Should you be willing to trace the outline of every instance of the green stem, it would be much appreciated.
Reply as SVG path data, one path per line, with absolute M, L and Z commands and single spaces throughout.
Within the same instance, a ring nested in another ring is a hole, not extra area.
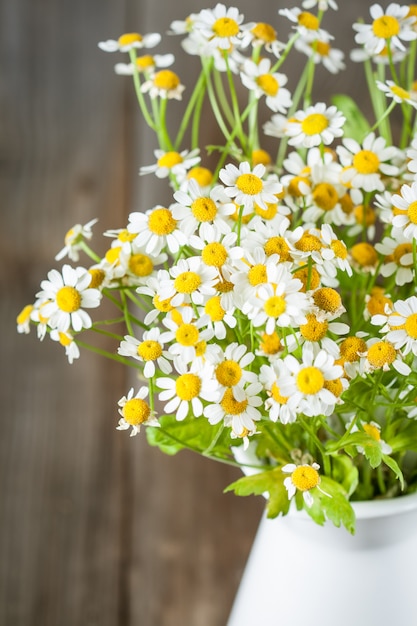
M 78 340 L 78 338 L 75 340 L 78 346 L 88 350 L 106 358 L 110 359 L 136 369 L 142 371 L 142 367 L 138 364 L 137 365 L 134 361 L 130 361 L 122 356 L 97 347 Z
M 136 59 L 137 57 L 135 48 L 129 49 L 130 60 L 132 64 L 133 68 L 133 79 L 135 91 L 140 108 L 142 112 L 144 118 L 149 127 L 157 133 L 156 125 L 149 112 L 142 92 L 141 87 L 139 73 L 137 68 Z
M 189 122 L 194 109 L 194 118 L 196 117 L 196 112 L 201 113 L 202 102 L 204 101 L 206 86 L 206 78 L 203 72 L 201 73 L 196 83 L 190 98 L 186 109 L 174 143 L 175 149 L 178 150 L 189 124 Z M 199 115 L 197 115 L 197 119 L 199 123 Z

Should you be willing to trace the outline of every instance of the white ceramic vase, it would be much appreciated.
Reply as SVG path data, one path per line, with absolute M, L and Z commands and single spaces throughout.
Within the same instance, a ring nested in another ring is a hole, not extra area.
M 286 516 L 270 520 L 265 517 L 261 521 L 228 622 L 228 626 L 366 626 L 412 626 L 417 624 L 417 597 L 416 576 L 417 550 L 417 493 L 394 499 L 354 503 L 357 520 L 355 536 L 350 535 L 344 528 L 337 528 L 329 522 L 322 527 L 315 524 L 304 511 L 295 511 Z

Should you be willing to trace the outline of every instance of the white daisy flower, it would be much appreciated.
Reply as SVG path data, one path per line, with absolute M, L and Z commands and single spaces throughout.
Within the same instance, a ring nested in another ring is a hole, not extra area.
M 180 78 L 174 71 L 167 69 L 162 69 L 155 73 L 147 80 L 142 84 L 140 88 L 143 93 L 149 93 L 150 98 L 153 99 L 159 97 L 164 100 L 169 99 L 181 100 L 183 91 L 185 90 L 185 86 L 181 82 Z
M 278 13 L 296 24 L 293 28 L 304 38 L 316 38 L 326 40 L 333 37 L 320 27 L 320 21 L 317 16 L 307 11 L 302 11 L 300 8 L 296 7 L 291 9 L 286 8 L 278 10 Z
M 197 32 L 200 36 L 205 41 L 208 48 L 216 49 L 227 50 L 234 46 L 239 46 L 242 35 L 241 25 L 243 21 L 244 17 L 235 7 L 227 7 L 219 2 L 214 9 L 203 9 L 200 13 L 195 16 L 193 27 L 194 32 Z
M 189 179 L 184 187 L 174 193 L 174 198 L 178 204 L 171 205 L 173 216 L 179 223 L 181 229 L 188 237 L 196 232 L 199 226 L 206 223 L 213 224 L 223 234 L 230 232 L 231 228 L 225 219 L 234 213 L 236 209 L 235 205 L 225 193 L 222 186 L 216 186 L 206 194 L 194 179 Z
M 398 214 L 394 215 L 392 222 L 393 227 L 402 231 L 405 238 L 411 240 L 417 237 L 417 181 L 414 181 L 411 186 L 404 184 L 400 190 L 400 194 L 394 194 L 392 197 L 392 204 L 395 208 Z
M 382 49 L 379 53 L 373 53 L 369 51 L 365 48 L 354 49 L 350 51 L 350 58 L 353 62 L 360 63 L 371 60 L 378 65 L 389 65 L 390 61 L 388 53 L 388 49 L 386 45 Z M 407 54 L 408 53 L 404 50 L 393 49 L 392 52 L 392 60 L 394 64 L 397 64 L 404 60 Z
M 271 119 L 263 125 L 263 130 L 265 135 L 280 138 L 284 137 L 286 134 L 286 130 L 288 122 L 288 119 L 285 115 L 276 114 L 271 117 Z
M 239 401 L 244 399 L 244 394 L 243 389 L 246 384 L 257 382 L 257 375 L 245 368 L 254 361 L 255 356 L 252 352 L 248 352 L 246 346 L 233 342 L 222 352 L 214 362 L 215 369 L 214 374 L 220 389 L 223 393 L 228 388 L 232 389 L 234 397 Z
M 166 178 L 172 175 L 179 181 L 183 181 L 186 177 L 187 171 L 196 165 L 200 162 L 199 149 L 197 149 L 190 151 L 185 150 L 181 152 L 171 151 L 166 152 L 157 148 L 154 152 L 157 159 L 156 163 L 148 166 L 144 166 L 140 168 L 140 175 L 143 175 L 153 173 L 159 178 Z
M 375 248 L 380 254 L 384 255 L 385 260 L 380 269 L 381 275 L 385 277 L 391 276 L 395 274 L 395 284 L 401 286 L 414 280 L 413 261 L 413 246 L 409 239 L 405 237 L 402 231 L 397 229 L 393 229 L 390 237 L 384 237 L 382 241 L 375 244 Z
M 320 476 L 318 471 L 321 467 L 316 463 L 295 465 L 297 464 L 290 463 L 281 467 L 282 472 L 292 474 L 284 480 L 284 485 L 287 490 L 289 500 L 292 499 L 298 490 L 302 492 L 303 498 L 306 506 L 311 507 L 314 501 L 313 497 L 310 491 L 315 488 L 319 488 L 320 480 Z
M 56 329 L 52 329 L 49 336 L 52 340 L 60 343 L 65 349 L 65 353 L 68 359 L 69 364 L 72 364 L 74 360 L 80 358 L 80 352 L 78 346 L 74 340 L 73 336 L 68 332 L 62 332 Z
M 316 351 L 320 348 L 324 350 L 334 358 L 337 359 L 340 354 L 338 343 L 328 335 L 342 336 L 350 332 L 350 328 L 347 324 L 335 321 L 330 321 L 317 315 L 313 311 L 306 314 L 307 320 L 305 324 L 300 325 L 300 330 L 293 335 L 288 336 L 286 340 L 287 347 L 290 352 L 294 351 L 300 345 L 310 343 Z
M 266 99 L 266 105 L 273 111 L 285 114 L 292 103 L 291 94 L 289 90 L 284 87 L 288 79 L 284 74 L 271 72 L 271 60 L 267 58 L 262 58 L 258 64 L 249 59 L 245 60 L 240 74 L 242 82 L 258 99 L 265 95 Z
M 331 8 L 334 10 L 338 10 L 338 4 L 333 0 L 303 0 L 301 6 L 306 9 L 310 9 L 317 5 L 318 11 L 325 11 Z
M 212 425 L 217 424 L 223 420 L 225 425 L 230 428 L 235 437 L 241 438 L 256 433 L 256 422 L 263 418 L 258 408 L 264 403 L 261 396 L 262 388 L 262 384 L 257 381 L 240 390 L 239 401 L 235 396 L 232 388 L 227 388 L 218 403 L 213 403 L 204 408 L 204 415 Z
M 386 146 L 386 140 L 382 137 L 376 137 L 374 133 L 369 133 L 361 145 L 352 138 L 342 138 L 343 145 L 336 148 L 341 163 L 345 168 L 341 175 L 342 182 L 353 187 L 362 189 L 366 192 L 373 191 L 379 191 L 383 192 L 385 188 L 380 175 L 394 176 L 399 173 L 398 167 L 387 162 L 396 157 L 398 150 L 393 146 Z
M 326 246 L 321 249 L 319 253 L 313 253 L 313 259 L 319 266 L 323 265 L 324 271 L 331 276 L 335 276 L 338 269 L 347 273 L 348 276 L 352 276 L 352 269 L 349 264 L 347 247 L 343 241 L 338 239 L 330 224 L 323 224 L 321 228 L 321 237 Z
M 119 63 L 114 66 L 116 74 L 133 76 L 135 73 L 135 67 L 137 72 L 146 74 L 153 73 L 156 68 L 166 68 L 173 64 L 175 60 L 174 54 L 165 54 L 163 55 L 146 55 L 140 56 L 135 59 L 135 64 L 131 63 L 126 64 L 124 63 Z
M 218 281 L 218 272 L 215 268 L 204 265 L 200 257 L 193 257 L 186 259 L 180 259 L 178 263 L 170 268 L 169 273 L 169 278 L 164 278 L 160 283 L 160 291 L 159 295 L 162 300 L 171 299 L 171 306 L 177 307 L 183 304 L 193 303 L 197 305 L 202 305 L 211 296 L 216 295 L 216 291 L 215 287 Z
M 388 341 L 392 343 L 395 349 L 401 349 L 404 356 L 411 352 L 417 357 L 417 296 L 412 296 L 404 300 L 399 300 L 394 303 L 392 314 L 388 318 L 388 325 L 393 329 L 388 331 L 384 338 Z M 378 319 L 379 322 L 379 316 L 376 316 L 372 319 L 372 323 Z
M 417 38 L 417 34 L 412 28 L 415 21 L 415 16 L 408 17 L 409 7 L 406 5 L 400 5 L 396 3 L 390 3 L 385 10 L 378 4 L 373 4 L 370 8 L 370 14 L 373 19 L 372 24 L 354 23 L 352 28 L 358 33 L 354 36 L 356 42 L 365 46 L 366 50 L 372 54 L 377 54 L 383 50 L 386 45 L 390 43 L 393 49 L 406 50 L 401 40 L 406 41 L 410 41 Z
M 312 57 L 315 64 L 321 63 L 331 74 L 336 74 L 345 69 L 344 56 L 345 56 L 343 51 L 332 47 L 329 42 L 329 36 L 327 36 L 325 40 L 319 39 L 313 39 L 313 40 L 302 38 L 298 39 L 295 43 L 295 48 L 309 57 Z
M 153 327 L 149 331 L 145 331 L 141 341 L 130 335 L 125 336 L 118 349 L 118 355 L 131 357 L 145 364 L 143 372 L 145 378 L 152 378 L 155 374 L 156 364 L 164 374 L 168 374 L 172 371 L 172 367 L 169 361 L 170 356 L 168 352 L 164 350 L 164 344 L 161 338 L 161 330 L 157 327 Z
M 233 269 L 235 261 L 243 257 L 243 248 L 235 245 L 237 240 L 237 233 L 231 232 L 223 235 L 217 231 L 216 227 L 210 224 L 202 224 L 199 230 L 199 235 L 191 235 L 189 239 L 189 245 L 196 250 L 200 251 L 200 258 L 204 265 L 217 269 L 219 278 L 224 277 L 229 277 Z
M 205 325 L 208 328 L 213 330 L 216 339 L 221 340 L 226 338 L 228 328 L 235 328 L 237 323 L 235 315 L 234 316 L 235 306 L 228 310 L 225 310 L 222 305 L 221 295 L 215 295 L 207 300 L 204 306 L 204 308 L 199 311 Z
M 167 350 L 174 360 L 174 365 L 178 370 L 178 364 L 187 365 L 192 362 L 197 366 L 200 362 L 199 357 L 203 357 L 203 361 L 211 360 L 215 359 L 219 351 L 219 347 L 215 344 L 208 344 L 214 335 L 214 330 L 205 327 L 204 320 L 201 318 L 195 319 L 192 307 L 183 307 L 179 319 L 167 316 L 163 321 L 164 326 L 169 330 L 161 335 L 161 340 L 171 344 Z
M 372 439 L 378 443 L 380 447 L 383 454 L 391 454 L 392 450 L 391 446 L 384 441 L 381 437 L 381 425 L 374 421 L 364 422 L 360 423 L 361 428 L 358 426 L 356 417 L 353 417 L 346 425 L 346 429 L 350 428 L 350 432 L 357 432 L 364 431 Z M 364 453 L 364 450 L 362 446 L 357 446 L 357 450 L 361 453 Z M 351 428 L 351 424 L 354 419 L 355 423 Z
M 77 262 L 79 259 L 79 251 L 82 247 L 82 243 L 84 239 L 89 240 L 92 238 L 92 226 L 99 220 L 93 219 L 84 225 L 78 224 L 74 225 L 65 235 L 65 246 L 55 257 L 56 260 L 60 260 L 66 256 L 67 256 L 73 261 Z
M 277 58 L 279 58 L 286 45 L 278 40 L 276 31 L 271 24 L 262 22 L 256 22 L 250 29 L 249 33 L 252 46 L 256 48 L 259 47 L 264 46 L 267 51 L 271 53 Z
M 177 223 L 172 214 L 172 210 L 158 205 L 152 209 L 145 212 L 134 212 L 129 215 L 129 222 L 127 228 L 128 232 L 136 235 L 134 242 L 138 247 L 144 250 L 146 254 L 151 255 L 158 256 L 165 247 L 173 254 L 177 254 L 181 246 L 186 245 L 187 241 L 186 236 L 179 229 Z
M 159 400 L 162 402 L 168 401 L 164 408 L 166 414 L 176 414 L 176 420 L 181 421 L 187 417 L 192 410 L 192 416 L 199 417 L 203 414 L 204 406 L 202 400 L 209 402 L 216 401 L 218 394 L 217 383 L 213 377 L 213 367 L 207 364 L 202 368 L 192 364 L 189 368 L 184 365 L 179 365 L 178 370 L 179 376 L 176 378 L 172 377 L 166 378 L 157 378 L 156 383 L 157 387 L 163 390 L 159 394 Z
M 282 192 L 282 185 L 278 182 L 274 180 L 262 180 L 266 170 L 265 166 L 261 164 L 256 165 L 252 171 L 249 162 L 242 162 L 238 169 L 234 164 L 229 164 L 219 172 L 219 177 L 226 186 L 225 191 L 229 198 L 233 198 L 236 204 L 244 207 L 244 215 L 253 211 L 255 204 L 267 210 L 267 203 L 276 203 L 276 195 Z
M 118 423 L 117 430 L 123 430 L 132 429 L 130 435 L 131 437 L 138 434 L 142 425 L 158 427 L 160 425 L 154 413 L 145 399 L 148 395 L 149 391 L 147 387 L 141 387 L 135 395 L 132 387 L 126 396 L 122 397 L 118 403 L 119 408 L 118 411 L 122 417 Z
M 330 382 L 343 377 L 343 368 L 335 363 L 335 358 L 323 350 L 315 351 L 310 343 L 303 344 L 301 363 L 292 355 L 287 355 L 283 360 L 286 369 L 282 373 L 278 380 L 278 384 L 283 395 L 289 398 L 288 403 L 290 407 L 308 416 L 314 416 L 323 414 L 330 415 L 339 398 L 326 386 Z
M 271 421 L 275 422 L 279 421 L 284 424 L 292 423 L 296 421 L 297 415 L 296 411 L 288 406 L 288 397 L 282 395 L 279 387 L 277 383 L 278 379 L 282 372 L 283 365 L 281 360 L 274 360 L 271 365 L 261 365 L 259 379 L 267 392 L 268 397 L 265 403 L 265 408 Z
M 34 305 L 30 304 L 24 307 L 17 316 L 16 320 L 17 328 L 17 332 L 20 334 L 24 333 L 25 334 L 29 334 L 30 330 L 31 314 L 34 308 Z
M 102 50 L 108 52 L 114 52 L 116 51 L 127 52 L 132 49 L 152 48 L 159 44 L 161 40 L 161 35 L 158 33 L 152 33 L 144 35 L 137 33 L 125 33 L 116 40 L 109 39 L 109 40 L 99 42 L 98 47 Z
M 46 299 L 42 300 L 37 300 L 34 305 L 30 314 L 30 318 L 37 326 L 37 338 L 42 342 L 50 328 L 49 323 L 49 316 L 45 315 L 44 310 L 46 305 L 51 303 L 53 301 Z
M 44 309 L 44 315 L 48 318 L 51 328 L 56 328 L 62 332 L 67 332 L 71 326 L 76 333 L 85 328 L 90 328 L 92 324 L 91 317 L 82 309 L 87 308 L 95 308 L 99 306 L 102 294 L 98 289 L 93 289 L 89 287 L 92 278 L 90 273 L 83 267 L 72 268 L 68 265 L 64 265 L 61 273 L 53 269 L 48 274 L 48 279 L 41 282 L 42 291 L 37 294 L 38 298 L 49 300 Z
M 376 84 L 380 90 L 384 92 L 388 98 L 392 98 L 395 102 L 400 103 L 405 103 L 409 104 L 415 108 L 417 108 L 417 100 L 415 94 L 405 89 L 398 85 L 392 80 L 388 80 L 384 83 L 380 81 L 376 81 Z
M 156 276 L 149 276 L 145 285 L 139 286 L 136 290 L 138 294 L 148 296 L 149 300 L 152 304 L 153 308 L 147 313 L 144 319 L 144 325 L 149 326 L 157 321 L 160 314 L 164 317 L 174 309 L 169 298 L 165 300 L 161 299 L 159 295 L 161 286 L 161 280 L 170 280 L 170 276 L 167 270 L 159 270 Z
M 306 322 L 305 314 L 309 303 L 306 294 L 300 291 L 303 286 L 301 280 L 294 278 L 286 267 L 282 264 L 271 269 L 272 280 L 266 284 L 260 285 L 256 296 L 242 308 L 256 328 L 265 324 L 265 330 L 266 334 L 272 334 L 276 327 L 298 326 Z
M 369 373 L 376 370 L 389 371 L 391 367 L 404 376 L 408 376 L 411 372 L 410 367 L 403 361 L 401 353 L 394 348 L 393 344 L 385 340 L 379 340 L 375 337 L 367 341 L 367 352 L 359 354 L 361 355 L 360 369 L 365 373 Z
M 289 119 L 286 128 L 286 135 L 290 138 L 288 142 L 290 145 L 307 147 L 308 148 L 322 144 L 328 145 L 332 143 L 336 137 L 340 137 L 344 134 L 342 128 L 346 119 L 342 113 L 334 106 L 326 107 L 326 104 L 321 102 L 309 107 L 305 110 L 299 110 Z

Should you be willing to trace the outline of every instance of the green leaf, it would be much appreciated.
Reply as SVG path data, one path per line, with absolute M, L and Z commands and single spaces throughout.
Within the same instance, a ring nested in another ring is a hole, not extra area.
M 370 126 L 364 114 L 361 112 L 356 103 L 352 98 L 344 94 L 336 94 L 331 98 L 331 102 L 345 115 L 346 119 L 344 126 L 344 136 L 353 138 L 360 143 L 366 135 L 370 132 Z
M 146 430 L 147 439 L 149 444 L 160 448 L 160 450 L 166 454 L 173 455 L 183 449 L 187 448 L 203 454 L 210 449 L 208 456 L 217 456 L 223 458 L 230 457 L 230 435 L 226 430 L 216 439 L 222 426 L 213 426 L 204 418 L 189 417 L 181 421 L 177 421 L 173 415 L 166 415 L 159 419 L 160 427 L 148 427 Z
M 337 483 L 341 484 L 349 496 L 356 490 L 359 480 L 359 473 L 358 469 L 350 458 L 344 455 L 339 455 L 332 458 L 333 463 L 332 466 L 332 477 Z
M 391 457 L 385 454 L 382 454 L 382 459 L 385 464 L 393 471 L 397 478 L 400 482 L 402 490 L 405 487 L 403 474 L 400 468 L 395 460 Z
M 330 521 L 338 528 L 342 523 L 348 531 L 353 535 L 355 531 L 355 514 L 351 504 L 347 498 L 347 494 L 343 487 L 332 479 L 322 475 L 319 487 L 311 491 L 313 498 L 313 503 L 311 507 L 304 507 L 313 520 L 322 525 L 327 518 Z
M 281 514 L 284 515 L 288 512 L 290 504 L 287 491 L 283 483 L 285 477 L 280 468 L 277 468 L 249 476 L 242 477 L 227 487 L 224 492 L 234 491 L 236 495 L 244 496 L 253 495 L 264 495 L 269 492 L 269 499 L 267 505 L 267 518 L 274 518 Z

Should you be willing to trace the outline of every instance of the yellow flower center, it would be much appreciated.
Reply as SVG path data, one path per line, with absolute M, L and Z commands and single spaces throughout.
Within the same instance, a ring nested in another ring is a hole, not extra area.
M 195 349 L 196 357 L 201 357 L 205 354 L 207 346 L 207 342 L 203 340 L 201 341 L 200 341 L 195 345 Z
M 126 229 L 122 229 L 118 234 L 117 239 L 122 242 L 131 242 L 137 237 L 136 233 L 131 233 Z
M 268 317 L 277 318 L 286 310 L 286 303 L 285 299 L 281 296 L 272 296 L 265 302 L 264 307 L 265 312 Z
M 410 315 L 407 319 L 405 323 L 405 329 L 407 333 L 411 338 L 416 339 L 417 339 L 417 313 L 415 313 Z
M 96 268 L 92 268 L 87 271 L 90 273 L 91 277 L 91 281 L 89 287 L 92 288 L 98 288 L 103 282 L 105 277 L 105 273 L 102 269 Z
M 292 482 L 295 487 L 302 492 L 310 490 L 314 488 L 319 484 L 320 480 L 319 474 L 316 469 L 307 465 L 303 465 L 299 466 L 292 472 L 291 477 Z
M 205 305 L 205 313 L 208 314 L 212 322 L 222 321 L 225 315 L 225 311 L 221 305 L 220 300 L 221 300 L 220 296 L 214 296 L 208 300 Z
M 354 215 L 357 223 L 361 225 L 370 226 L 376 223 L 376 214 L 372 207 L 359 205 L 354 208 Z
M 159 311 L 166 313 L 172 310 L 173 308 L 171 304 L 170 303 L 170 299 L 161 300 L 159 296 L 155 295 L 153 298 L 152 303 L 153 301 L 153 306 Z
M 199 340 L 199 331 L 194 325 L 185 323 L 180 325 L 175 334 L 177 343 L 186 347 L 195 346 Z
M 217 207 L 214 201 L 210 198 L 202 197 L 195 200 L 191 205 L 191 209 L 194 216 L 197 219 L 201 222 L 205 222 L 212 221 L 216 217 L 217 213 Z
M 313 395 L 319 392 L 324 386 L 325 379 L 321 371 L 317 367 L 313 366 L 309 366 L 300 370 L 296 378 L 296 384 L 298 388 L 301 393 L 309 395 Z
M 183 162 L 183 157 L 177 152 L 175 151 L 165 152 L 165 154 L 159 158 L 157 162 L 158 166 L 163 167 L 170 169 L 175 166 Z
M 308 232 L 304 232 L 302 236 L 295 245 L 298 250 L 306 252 L 319 251 L 321 250 L 323 246 L 318 237 Z
M 64 238 L 64 241 L 66 245 L 69 245 L 73 243 L 74 234 L 74 229 L 72 228 L 68 230 Z
M 30 315 L 33 309 L 33 305 L 26 305 L 23 309 L 19 314 L 16 319 L 17 324 L 20 325 L 24 324 L 30 319 Z
M 70 345 L 72 343 L 73 339 L 70 335 L 67 334 L 62 332 L 58 332 L 59 341 L 62 346 L 66 347 Z
M 136 59 L 136 63 L 138 70 L 139 71 L 143 71 L 152 67 L 154 67 L 155 63 L 154 57 L 151 55 L 145 55 L 141 56 Z
M 239 27 L 238 23 L 234 20 L 228 17 L 223 17 L 216 20 L 212 27 L 213 32 L 219 37 L 226 38 L 236 36 L 239 32 Z
M 263 183 L 261 179 L 257 176 L 251 173 L 246 174 L 239 175 L 236 181 L 236 185 L 239 190 L 243 193 L 247 195 L 257 195 L 262 191 L 263 187 Z
M 369 348 L 367 358 L 369 362 L 373 367 L 378 368 L 382 368 L 384 365 L 394 363 L 396 356 L 396 352 L 392 344 L 384 341 L 381 341 L 374 344 Z
M 343 241 L 337 240 L 332 240 L 330 247 L 334 253 L 336 257 L 341 259 L 343 260 L 347 258 L 348 254 L 346 246 Z
M 238 415 L 242 413 L 246 410 L 248 403 L 248 399 L 238 402 L 234 397 L 232 389 L 226 389 L 223 398 L 220 403 L 225 413 L 231 415 Z
M 365 341 L 361 338 L 355 336 L 351 336 L 343 340 L 340 345 L 340 354 L 343 361 L 348 362 L 355 362 L 359 360 L 359 353 L 366 352 L 367 348 Z
M 399 265 L 401 265 L 404 267 L 412 267 L 413 264 L 411 260 L 411 262 L 407 264 L 402 263 L 401 260 L 404 255 L 412 253 L 412 244 L 410 243 L 402 243 L 397 246 L 393 252 L 393 258 L 395 262 Z
M 314 290 L 318 288 L 321 282 L 320 275 L 317 269 L 314 267 L 312 267 L 310 272 L 308 267 L 304 267 L 294 272 L 293 276 L 301 281 L 303 286 L 300 291 L 305 293 L 307 289 L 310 290 Z
M 348 192 L 345 195 L 340 198 L 340 202 L 342 210 L 346 215 L 350 215 L 354 209 L 354 207 L 352 199 Z
M 138 253 L 132 255 L 129 260 L 129 270 L 136 276 L 142 277 L 147 276 L 151 274 L 153 270 L 153 264 L 150 258 L 143 254 Z
M 261 340 L 260 344 L 260 348 L 264 354 L 272 356 L 278 353 L 281 349 L 281 342 L 278 335 L 275 331 L 271 334 L 264 333 Z
M 159 208 L 154 210 L 153 210 L 149 217 L 148 224 L 149 230 L 153 233 L 159 236 L 163 236 L 167 235 L 171 233 L 176 229 L 177 221 L 174 219 L 170 210 L 166 208 Z
M 276 383 L 273 383 L 272 387 L 271 388 L 271 396 L 275 401 L 276 402 L 280 404 L 286 404 L 289 398 L 282 395 L 281 396 L 280 390 Z
M 180 80 L 177 74 L 170 70 L 161 70 L 155 74 L 153 81 L 155 86 L 159 89 L 168 91 L 175 90 L 180 84 Z
M 207 168 L 199 166 L 194 166 L 196 167 L 191 168 L 187 174 L 187 178 L 196 180 L 199 186 L 203 188 L 211 185 L 213 178 L 213 173 Z
M 200 276 L 196 272 L 190 271 L 186 271 L 178 275 L 174 282 L 174 287 L 178 293 L 190 294 L 197 290 L 200 286 L 202 282 Z
M 374 247 L 370 244 L 366 242 L 360 242 L 351 247 L 351 253 L 352 257 L 356 263 L 362 267 L 373 266 L 377 264 L 378 260 L 378 256 L 376 251 Z
M 325 115 L 318 113 L 313 113 L 308 115 L 307 115 L 301 123 L 301 128 L 304 134 L 311 136 L 317 134 L 319 134 L 328 127 L 329 123 L 327 118 Z
M 389 298 L 385 296 L 382 290 L 380 291 L 373 291 L 367 303 L 367 309 L 371 316 L 378 314 L 384 314 L 386 305 L 389 305 L 392 309 L 392 302 Z
M 157 359 L 162 356 L 162 347 L 157 341 L 151 340 L 145 340 L 138 346 L 137 351 L 138 355 L 145 361 L 153 361 Z
M 313 299 L 316 306 L 317 306 L 322 310 L 331 313 L 335 313 L 339 309 L 342 304 L 341 298 L 338 292 L 332 288 L 328 287 L 324 287 L 315 291 L 313 295 Z
M 283 237 L 276 236 L 270 238 L 264 245 L 264 250 L 266 255 L 270 256 L 277 253 L 280 257 L 280 261 L 282 262 L 291 260 L 290 249 L 288 244 Z
M 248 280 L 251 286 L 256 286 L 267 282 L 267 275 L 266 266 L 261 264 L 257 264 L 250 268 L 248 274 Z
M 395 95 L 399 97 L 404 100 L 410 99 L 410 94 L 408 91 L 401 87 L 397 85 L 392 85 L 390 88 L 391 92 Z
M 136 43 L 140 43 L 141 42 L 143 38 L 142 37 L 139 33 L 128 33 L 121 35 L 118 40 L 118 43 L 120 47 L 122 47 Z
M 310 30 L 318 30 L 320 24 L 318 18 L 310 12 L 300 12 L 297 19 L 300 26 L 304 26 L 306 28 Z
M 400 25 L 397 19 L 392 16 L 388 15 L 383 15 L 373 21 L 372 28 L 373 32 L 376 37 L 384 39 L 388 39 L 392 37 L 397 35 L 400 31 Z
M 114 264 L 118 264 L 121 250 L 121 247 L 116 246 L 118 247 L 113 247 L 108 250 L 105 254 L 105 259 L 108 263 L 112 265 Z
M 277 215 L 278 211 L 278 204 L 274 203 L 266 203 L 267 209 L 264 209 L 255 204 L 254 208 L 255 210 L 255 214 L 260 216 L 265 220 L 271 220 Z
M 222 280 L 217 283 L 215 287 L 218 292 L 223 293 L 227 293 L 233 291 L 235 285 L 231 282 L 226 280 Z
M 303 195 L 301 191 L 300 190 L 299 184 L 302 183 L 306 184 L 309 188 L 309 179 L 304 176 L 294 176 L 290 182 L 288 186 L 288 194 L 294 197 L 299 197 Z
M 406 17 L 417 17 L 417 4 L 413 4 L 409 6 L 409 10 Z
M 242 370 L 240 366 L 236 361 L 230 360 L 225 360 L 218 365 L 215 371 L 215 375 L 217 379 L 220 384 L 226 387 L 231 387 L 235 385 L 240 381 L 242 374 Z
M 141 424 L 147 421 L 150 415 L 150 408 L 148 404 L 142 399 L 138 398 L 134 398 L 127 401 L 122 410 L 125 421 L 134 426 Z
M 410 203 L 407 210 L 407 214 L 411 223 L 416 224 L 417 224 L 417 201 L 413 201 L 415 202 Z
M 279 89 L 279 84 L 275 77 L 270 74 L 265 74 L 257 77 L 256 82 L 261 89 L 269 96 L 274 96 L 278 93 Z
M 319 322 L 316 317 L 312 314 L 307 314 L 307 323 L 300 326 L 300 331 L 303 337 L 308 341 L 314 342 L 319 341 L 325 337 L 328 329 L 328 321 Z
M 376 441 L 380 441 L 381 437 L 379 428 L 373 424 L 367 423 L 363 425 L 363 429 L 370 437 Z
M 320 183 L 313 189 L 313 199 L 316 205 L 320 208 L 325 211 L 330 211 L 335 207 L 338 202 L 338 194 L 334 186 L 328 183 Z
M 266 166 L 270 165 L 272 160 L 270 155 L 266 150 L 262 149 L 256 149 L 252 151 L 252 162 L 254 166 L 258 164 L 262 164 Z
M 324 388 L 331 392 L 336 397 L 340 397 L 343 391 L 343 387 L 342 382 L 338 379 L 334 379 L 332 380 L 326 380 L 324 384 Z
M 354 155 L 353 162 L 353 166 L 359 174 L 365 174 L 363 175 L 373 174 L 378 172 L 380 162 L 378 156 L 373 152 L 369 150 L 361 150 L 356 154 Z
M 209 266 L 221 267 L 226 262 L 227 258 L 227 251 L 223 244 L 215 242 L 208 244 L 204 247 L 201 255 L 204 263 Z
M 277 34 L 274 28 L 269 24 L 260 22 L 255 25 L 251 31 L 255 38 L 261 40 L 265 43 L 270 43 L 276 40 Z
M 63 286 L 57 293 L 56 298 L 56 302 L 59 308 L 65 312 L 72 313 L 76 311 L 80 308 L 81 304 L 81 294 L 74 287 L 70 286 Z
M 317 40 L 311 44 L 311 48 L 321 56 L 323 57 L 327 57 L 329 55 L 331 48 L 330 44 L 326 42 L 318 40 Z
M 191 373 L 187 373 L 178 377 L 176 381 L 176 393 L 179 398 L 184 401 L 190 401 L 194 398 L 197 397 L 200 392 L 201 388 L 201 381 L 200 377 L 195 374 Z

